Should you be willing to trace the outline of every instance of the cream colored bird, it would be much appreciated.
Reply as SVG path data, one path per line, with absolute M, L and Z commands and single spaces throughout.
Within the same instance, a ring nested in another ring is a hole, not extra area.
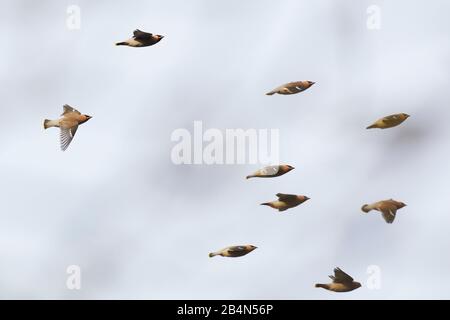
M 63 106 L 64 111 L 61 118 L 56 120 L 52 120 L 44 119 L 44 129 L 52 127 L 56 127 L 60 128 L 60 140 L 61 150 L 65 151 L 68 147 L 76 133 L 79 125 L 83 124 L 93 117 L 88 115 L 82 114 L 78 111 L 67 104 Z
M 261 169 L 250 175 L 246 176 L 246 180 L 247 179 L 254 177 L 264 178 L 277 177 L 285 174 L 294 169 L 294 167 L 290 165 L 286 165 L 285 164 L 281 165 L 278 165 L 268 166 Z
M 361 283 L 354 281 L 354 279 L 339 268 L 334 268 L 334 276 L 328 276 L 333 280 L 332 283 L 326 284 L 315 284 L 315 288 L 323 288 L 330 291 L 337 292 L 348 292 L 356 289 L 361 287 Z
M 377 128 L 382 129 L 391 128 L 399 125 L 406 120 L 409 116 L 408 114 L 404 113 L 398 113 L 400 114 L 395 114 L 384 117 L 380 119 L 379 119 L 371 125 L 366 128 L 367 129 Z
M 154 35 L 151 33 L 144 32 L 138 29 L 136 29 L 133 33 L 133 37 L 125 41 L 116 43 L 117 46 L 121 46 L 121 45 L 133 47 L 145 47 L 153 45 L 157 43 L 162 39 L 165 37 L 161 35 Z
M 394 219 L 395 219 L 397 210 L 402 208 L 406 206 L 406 204 L 392 199 L 388 199 L 390 200 L 385 200 L 376 202 L 371 204 L 366 204 L 361 207 L 362 211 L 366 213 L 370 212 L 372 210 L 376 210 L 380 212 L 381 212 L 382 216 L 386 222 L 390 224 L 393 223 Z
M 209 253 L 209 258 L 219 255 L 225 257 L 238 257 L 243 256 L 251 252 L 257 248 L 256 246 L 250 245 L 240 245 L 238 246 L 230 246 L 216 252 Z
M 284 84 L 267 93 L 265 94 L 268 95 L 272 95 L 276 93 L 284 95 L 296 94 L 297 93 L 304 91 L 312 86 L 316 82 L 308 81 L 299 81 L 295 82 L 291 82 L 286 84 Z
M 278 210 L 280 212 L 287 210 L 287 209 L 295 207 L 310 199 L 309 197 L 301 195 L 287 194 L 286 194 L 279 193 L 275 195 L 278 197 L 278 200 L 276 201 L 261 203 L 261 205 L 265 205 Z

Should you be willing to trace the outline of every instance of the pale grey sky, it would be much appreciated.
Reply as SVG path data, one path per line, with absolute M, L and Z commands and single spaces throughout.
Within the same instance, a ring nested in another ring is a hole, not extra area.
M 450 217 L 447 206 L 450 152 L 449 134 L 450 26 L 448 1 L 353 1 L 349 0 L 289 1 L 236 0 L 146 1 L 19 1 L 5 0 L 0 3 L 0 27 L 4 44 L 0 53 L 1 98 L 0 161 L 2 204 L 0 215 L 0 298 L 129 299 L 335 299 L 450 298 L 446 283 L 450 282 Z M 181 127 L 193 131 L 193 121 L 200 120 L 206 128 L 280 129 L 280 160 L 297 168 L 289 174 L 275 179 L 245 180 L 245 176 L 260 167 L 252 165 L 175 165 L 170 161 L 172 131 Z M 80 128 L 67 152 L 60 152 L 57 129 L 42 130 L 42 119 L 58 117 L 65 102 L 94 117 Z M 364 284 L 363 288 L 345 294 L 334 294 L 314 287 L 315 282 L 325 282 L 336 265 Z M 360 205 L 392 197 L 409 205 L 398 212 L 394 225 L 387 225 L 377 213 L 361 214 Z M 274 199 L 277 192 L 305 194 L 312 200 L 281 215 L 259 203 Z M 136 28 L 166 36 L 157 46 L 138 49 L 114 46 L 115 42 L 127 39 Z M 265 92 L 284 82 L 309 79 L 317 83 L 309 90 L 293 96 L 264 96 Z M 250 243 L 259 249 L 240 259 L 208 258 L 208 253 L 228 245 Z M 412 115 L 401 127 L 382 131 L 363 129 L 381 116 L 400 112 Z M 65 287 L 67 266 L 74 264 L 82 268 L 82 290 L 72 292 Z M 378 265 L 383 273 L 381 290 L 369 290 L 366 285 L 368 265 Z M 69 4 L 81 7 L 81 30 L 68 30 L 65 23 Z M 366 9 L 372 4 L 381 7 L 381 30 L 368 30 Z

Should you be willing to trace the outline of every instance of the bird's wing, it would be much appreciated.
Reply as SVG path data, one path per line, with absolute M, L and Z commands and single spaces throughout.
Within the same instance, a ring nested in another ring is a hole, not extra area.
M 353 278 L 349 275 L 347 274 L 339 268 L 335 268 L 334 271 L 334 276 L 328 276 L 336 283 L 344 283 L 353 282 Z
M 246 249 L 245 248 L 244 246 L 234 246 L 227 249 L 229 250 L 227 251 L 232 252 L 241 252 Z
M 275 195 L 277 196 L 279 201 L 286 201 L 293 200 L 297 198 L 297 195 L 292 194 L 288 194 L 278 193 Z
M 133 37 L 136 39 L 148 39 L 152 37 L 154 35 L 151 33 L 144 32 L 138 29 L 136 29 L 133 33 Z
M 67 149 L 73 138 L 78 128 L 78 125 L 76 125 L 69 129 L 67 129 L 61 128 L 60 133 L 60 138 L 61 150 L 64 151 Z
M 302 81 L 299 81 L 295 82 L 291 82 L 285 85 L 284 86 L 284 87 L 291 88 L 296 88 L 300 90 L 303 90 L 304 89 L 304 85 Z
M 263 168 L 259 170 L 259 173 L 263 175 L 273 175 L 277 174 L 279 170 L 279 166 L 275 165 L 276 166 L 268 166 Z
M 393 124 L 397 123 L 399 119 L 398 115 L 390 115 L 385 117 L 382 119 L 382 123 L 383 122 L 389 125 L 392 124 Z
M 78 114 L 82 114 L 79 111 L 72 107 L 67 104 L 66 103 L 63 107 L 63 111 L 64 110 L 62 114 L 61 114 L 62 116 L 68 113 L 74 112 Z
M 384 219 L 387 223 L 393 223 L 394 220 L 396 215 L 397 208 L 394 204 L 390 204 L 388 205 L 384 205 L 380 207 L 380 210 Z

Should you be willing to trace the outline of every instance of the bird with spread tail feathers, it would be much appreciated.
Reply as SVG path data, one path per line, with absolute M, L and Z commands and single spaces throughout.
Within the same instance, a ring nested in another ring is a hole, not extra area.
M 88 115 L 82 114 L 77 110 L 66 104 L 63 107 L 63 112 L 60 119 L 52 120 L 44 119 L 44 129 L 52 127 L 60 127 L 60 140 L 61 150 L 65 151 L 68 147 L 76 133 L 79 125 L 83 124 L 93 117 Z
M 394 219 L 395 219 L 397 210 L 402 208 L 406 206 L 406 204 L 392 199 L 388 199 L 390 200 L 384 200 L 380 201 L 370 204 L 366 204 L 361 207 L 362 211 L 366 213 L 370 212 L 372 210 L 376 210 L 382 213 L 382 216 L 386 222 L 390 224 L 393 223 Z

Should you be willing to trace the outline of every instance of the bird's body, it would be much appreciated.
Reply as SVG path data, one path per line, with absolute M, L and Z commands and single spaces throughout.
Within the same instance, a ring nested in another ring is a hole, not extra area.
M 354 281 L 354 279 L 339 268 L 334 268 L 334 276 L 328 276 L 333 280 L 332 283 L 324 284 L 315 284 L 315 288 L 323 288 L 330 291 L 337 292 L 348 292 L 356 289 L 362 286 L 359 282 Z
M 367 129 L 377 128 L 381 129 L 385 129 L 394 127 L 399 125 L 409 117 L 409 115 L 405 113 L 398 113 L 400 114 L 395 114 L 387 116 L 377 120 L 371 125 L 366 128 Z
M 121 45 L 133 47 L 145 47 L 153 45 L 159 42 L 165 36 L 158 35 L 154 35 L 151 33 L 144 32 L 138 29 L 136 29 L 133 33 L 133 37 L 125 41 L 116 43 L 117 46 L 121 46 Z
M 256 247 L 252 245 L 241 245 L 239 246 L 230 246 L 216 252 L 209 253 L 209 257 L 213 257 L 219 255 L 225 257 L 240 257 L 245 255 L 251 252 L 257 248 L 258 247 Z
M 301 195 L 285 194 L 279 193 L 275 195 L 278 197 L 278 200 L 270 202 L 263 203 L 260 205 L 266 205 L 271 207 L 272 208 L 276 209 L 281 212 L 286 210 L 297 206 L 310 199 L 311 198 Z
M 274 165 L 272 166 L 268 166 L 261 169 L 252 174 L 247 176 L 246 179 L 253 178 L 253 177 L 264 178 L 277 177 L 283 175 L 288 172 L 294 169 L 294 167 L 289 165 Z
M 56 127 L 60 128 L 60 136 L 61 148 L 64 152 L 71 142 L 78 128 L 78 126 L 88 121 L 92 117 L 88 115 L 82 114 L 78 111 L 67 104 L 63 106 L 64 111 L 62 114 L 60 119 L 52 120 L 44 119 L 44 129 L 52 127 Z
M 315 82 L 309 81 L 298 81 L 296 82 L 292 82 L 284 84 L 278 87 L 267 93 L 265 94 L 268 95 L 272 95 L 276 93 L 280 94 L 285 95 L 295 94 L 303 91 L 311 87 Z
M 395 219 L 397 210 L 402 208 L 406 206 L 406 204 L 392 199 L 388 199 L 390 200 L 384 200 L 380 201 L 370 204 L 366 204 L 361 207 L 362 211 L 366 213 L 370 212 L 372 210 L 376 210 L 382 213 L 382 216 L 387 223 L 393 223 L 394 219 Z

